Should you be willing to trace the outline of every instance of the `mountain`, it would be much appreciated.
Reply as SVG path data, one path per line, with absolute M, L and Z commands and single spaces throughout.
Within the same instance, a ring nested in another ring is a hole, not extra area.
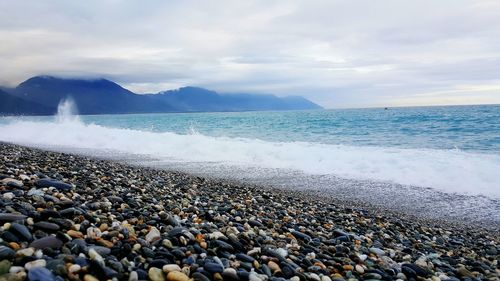
M 29 101 L 13 96 L 5 91 L 0 89 L 0 115 L 52 115 L 56 113 L 56 108 L 43 105 L 33 102 Z
M 15 96 L 51 107 L 56 107 L 60 101 L 69 98 L 73 99 L 76 104 L 80 114 L 105 114 L 128 113 L 145 113 L 174 111 L 175 109 L 168 105 L 159 103 L 143 96 L 134 93 L 109 80 L 103 79 L 83 80 L 85 79 L 64 79 L 47 76 L 36 76 L 25 81 L 18 85 L 12 92 Z
M 177 90 L 173 90 L 147 95 L 152 98 L 159 101 L 174 105 L 179 109 L 183 111 L 190 111 L 194 112 L 205 111 L 246 111 L 269 110 L 292 110 L 315 109 L 320 109 L 321 107 L 302 97 L 287 97 L 281 98 L 273 95 L 253 94 L 218 94 L 217 92 L 197 87 L 183 87 Z
M 105 114 L 138 113 L 187 112 L 230 111 L 281 110 L 317 109 L 321 107 L 301 97 L 279 97 L 272 95 L 244 94 L 223 94 L 197 87 L 184 87 L 177 90 L 171 90 L 153 94 L 140 95 L 132 92 L 111 81 L 104 79 L 66 79 L 49 76 L 35 76 L 23 82 L 13 89 L 1 88 L 0 103 L 0 114 L 53 114 L 60 101 L 70 98 L 74 101 L 80 114 Z

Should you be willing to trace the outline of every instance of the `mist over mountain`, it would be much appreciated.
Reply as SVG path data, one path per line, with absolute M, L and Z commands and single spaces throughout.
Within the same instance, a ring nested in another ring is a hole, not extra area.
M 214 91 L 196 87 L 184 87 L 177 90 L 164 91 L 157 94 L 150 94 L 142 95 L 134 93 L 109 80 L 103 79 L 66 79 L 49 76 L 35 76 L 21 83 L 13 89 L 2 87 L 0 98 L 0 114 L 9 115 L 23 114 L 28 115 L 44 115 L 53 114 L 60 101 L 70 98 L 74 101 L 78 108 L 79 114 L 114 114 L 137 113 L 189 112 L 226 111 L 284 110 L 318 109 L 322 107 L 302 97 L 279 97 L 272 95 L 248 94 L 220 94 Z
M 38 103 L 47 106 L 56 107 L 60 101 L 70 98 L 74 101 L 78 108 L 79 114 L 105 114 L 128 113 L 145 113 L 173 111 L 175 109 L 165 104 L 159 104 L 152 100 L 136 94 L 111 81 L 104 79 L 85 80 L 81 79 L 64 79 L 47 76 L 38 76 L 29 79 L 21 83 L 11 92 L 14 96 Z
M 272 95 L 260 94 L 220 94 L 216 92 L 202 88 L 196 87 L 181 87 L 183 88 L 147 95 L 152 99 L 174 105 L 181 111 L 245 111 L 268 110 L 290 110 L 319 109 L 321 107 L 302 97 L 285 97 L 283 98 Z

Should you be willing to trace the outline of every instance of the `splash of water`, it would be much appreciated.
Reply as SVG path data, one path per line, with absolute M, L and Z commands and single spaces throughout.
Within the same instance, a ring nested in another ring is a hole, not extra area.
M 151 156 L 163 161 L 203 163 L 232 166 L 283 169 L 314 175 L 335 175 L 343 178 L 391 182 L 406 185 L 430 187 L 444 192 L 483 195 L 500 198 L 500 179 L 498 175 L 500 168 L 500 155 L 494 154 L 476 153 L 459 150 L 427 149 L 409 149 L 384 147 L 339 145 L 308 142 L 270 142 L 257 139 L 220 137 L 207 136 L 196 131 L 192 124 L 187 134 L 180 134 L 151 130 L 137 130 L 105 126 L 82 122 L 76 114 L 74 102 L 67 100 L 60 104 L 58 112 L 54 120 L 48 121 L 13 119 L 4 124 L 0 124 L 0 141 L 43 147 L 48 146 L 101 151 L 105 150 Z M 129 116 L 131 121 L 138 116 Z
M 69 99 L 61 100 L 58 106 L 57 113 L 55 116 L 55 119 L 57 123 L 69 123 L 80 122 L 80 120 L 75 102 L 71 98 L 67 98 Z
M 200 132 L 197 130 L 195 125 L 194 124 L 190 124 L 188 129 L 187 132 L 188 130 L 188 135 L 200 135 Z

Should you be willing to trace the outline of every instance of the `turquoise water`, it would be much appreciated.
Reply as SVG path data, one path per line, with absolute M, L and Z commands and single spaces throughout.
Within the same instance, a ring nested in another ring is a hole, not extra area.
M 108 127 L 157 132 L 171 132 L 179 134 L 199 133 L 207 136 L 257 139 L 276 142 L 288 142 L 293 141 L 364 146 L 375 146 L 411 148 L 456 149 L 500 154 L 500 105 L 476 105 L 474 106 L 449 106 L 393 108 L 386 110 L 382 108 L 364 109 L 350 109 L 299 111 L 259 112 L 190 113 L 112 115 L 88 115 L 79 117 L 83 122 L 96 124 Z M 54 117 L 24 117 L 23 120 L 51 121 Z M 0 122 L 5 124 L 16 118 L 2 118 Z
M 408 148 L 458 149 L 470 151 L 482 151 L 492 153 L 500 153 L 500 105 L 488 105 L 486 106 L 466 106 L 420 107 L 381 109 L 353 109 L 273 112 L 209 113 L 152 114 L 130 115 L 82 116 L 82 120 L 87 123 L 93 123 L 109 127 L 115 127 L 158 132 L 172 132 L 180 134 L 189 134 L 195 132 L 208 136 L 252 138 L 276 142 L 293 141 L 364 146 L 376 146 Z
M 96 155 L 107 154 L 128 154 L 132 157 L 169 164 L 172 169 L 182 169 L 188 166 L 196 171 L 203 170 L 212 173 L 223 170 L 232 177 L 247 178 L 250 170 L 258 174 L 253 178 L 266 177 L 266 171 L 279 170 L 280 174 L 293 173 L 305 176 L 329 176 L 345 179 L 430 188 L 440 192 L 488 196 L 500 199 L 500 105 L 474 106 L 423 107 L 379 109 L 354 109 L 275 112 L 197 113 L 76 116 L 70 102 L 60 105 L 60 113 L 55 117 L 11 117 L 0 119 L 0 140 L 33 146 L 94 151 Z
M 330 194 L 339 200 L 368 203 L 379 208 L 387 208 L 420 216 L 477 223 L 500 229 L 500 105 L 478 106 L 423 107 L 378 109 L 356 109 L 274 112 L 212 113 L 120 115 L 77 116 L 71 103 L 60 104 L 58 116 L 44 117 L 12 117 L 0 118 L 0 140 L 45 149 L 109 158 L 129 163 L 208 176 L 310 192 L 323 196 Z

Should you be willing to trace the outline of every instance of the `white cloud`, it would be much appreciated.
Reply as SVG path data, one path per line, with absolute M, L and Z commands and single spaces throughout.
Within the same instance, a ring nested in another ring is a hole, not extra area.
M 499 1 L 467 1 L 463 0 L 433 1 L 228 1 L 89 1 L 81 2 L 57 0 L 33 1 L 0 1 L 0 84 L 14 85 L 33 75 L 48 74 L 67 76 L 104 76 L 136 91 L 153 92 L 186 85 L 202 86 L 225 92 L 254 92 L 302 95 L 329 107 L 345 107 L 397 105 L 483 103 L 500 103 L 500 91 L 494 87 L 488 91 L 476 90 L 497 84 L 500 67 L 500 20 L 497 15 L 500 5 Z

